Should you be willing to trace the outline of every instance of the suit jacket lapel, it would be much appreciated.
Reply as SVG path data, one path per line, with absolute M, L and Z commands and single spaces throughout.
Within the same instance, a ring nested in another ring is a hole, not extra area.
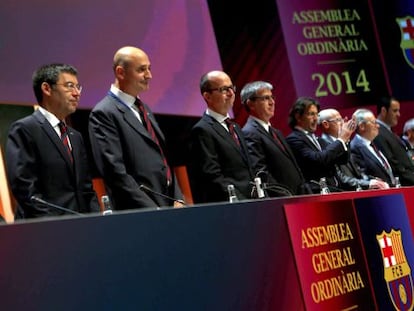
M 60 138 L 49 122 L 46 119 L 40 111 L 34 111 L 34 116 L 38 121 L 41 125 L 43 131 L 44 131 L 51 141 L 53 146 L 55 147 L 64 159 L 70 172 L 73 174 L 73 165 L 65 148 Z

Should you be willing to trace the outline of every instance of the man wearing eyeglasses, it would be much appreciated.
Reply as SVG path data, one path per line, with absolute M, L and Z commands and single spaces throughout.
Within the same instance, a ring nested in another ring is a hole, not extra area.
M 249 115 L 248 119 L 242 130 L 246 140 L 253 165 L 257 170 L 257 174 L 267 186 L 267 195 L 273 197 L 287 195 L 287 193 L 294 195 L 308 193 L 303 175 L 290 148 L 281 132 L 273 127 L 270 122 L 275 110 L 275 100 L 272 93 L 273 85 L 264 81 L 255 81 L 245 85 L 240 93 L 241 101 Z M 279 187 L 287 188 L 288 192 L 283 191 Z
M 357 124 L 356 134 L 352 140 L 350 146 L 351 146 L 352 158 L 365 174 L 377 177 L 384 181 L 389 185 L 395 185 L 395 175 L 387 157 L 379 149 L 375 142 L 375 138 L 378 136 L 379 130 L 379 126 L 373 112 L 367 109 L 362 108 L 356 110 L 352 116 L 356 120 Z
M 286 139 L 291 148 L 302 171 L 306 180 L 314 193 L 320 193 L 319 179 L 325 177 L 331 191 L 340 191 L 339 182 L 336 177 L 335 165 L 347 163 L 350 154 L 346 144 L 349 140 L 355 128 L 355 124 L 352 119 L 342 125 L 340 133 L 336 141 L 328 145 L 316 137 L 315 133 L 317 129 L 318 115 L 320 108 L 319 102 L 315 99 L 310 97 L 299 97 L 291 108 L 289 114 L 289 125 L 292 131 Z
M 211 71 L 202 76 L 200 82 L 200 92 L 207 105 L 207 109 L 199 122 L 192 128 L 190 136 L 190 153 L 189 174 L 193 199 L 197 203 L 228 201 L 227 185 L 233 184 L 235 188 L 238 199 L 247 199 L 251 198 L 253 171 L 246 144 L 239 126 L 229 119 L 229 112 L 233 106 L 235 98 L 235 88 L 229 76 L 221 71 Z
M 405 147 L 401 140 L 391 129 L 396 126 L 400 117 L 400 105 L 399 101 L 392 97 L 382 97 L 377 104 L 377 121 L 379 125 L 379 133 L 374 142 L 389 161 L 395 175 L 399 177 L 400 181 L 403 186 L 409 186 L 414 185 L 414 165 L 410 158 L 407 156 Z
M 347 190 L 356 190 L 359 186 L 363 189 L 388 189 L 389 185 L 379 178 L 366 175 L 353 160 L 351 156 L 346 163 L 335 165 L 336 169 L 336 175 L 340 184 L 340 188 Z M 335 109 L 324 109 L 319 112 L 318 122 L 322 131 L 321 140 L 325 141 L 328 145 L 334 142 L 338 139 L 344 120 L 339 112 Z
M 13 194 L 18 203 L 16 218 L 30 218 L 68 214 L 72 211 L 78 213 L 99 212 L 99 205 L 92 184 L 85 147 L 81 134 L 75 130 L 66 126 L 65 119 L 71 114 L 75 112 L 80 100 L 81 90 L 77 77 L 77 71 L 74 67 L 64 64 L 51 64 L 40 67 L 33 75 L 33 88 L 39 107 L 33 114 L 17 121 L 11 125 L 6 145 L 6 159 L 8 178 Z M 40 199 L 47 203 L 42 203 L 35 199 Z M 62 207 L 68 211 L 57 208 Z

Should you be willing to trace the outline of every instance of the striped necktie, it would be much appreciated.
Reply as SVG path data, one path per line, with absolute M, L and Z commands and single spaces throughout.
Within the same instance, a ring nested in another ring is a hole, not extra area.
M 235 131 L 234 127 L 235 127 L 234 123 L 229 119 L 231 118 L 228 118 L 224 120 L 228 128 L 229 132 L 236 144 L 240 147 L 240 142 L 236 132 Z
M 167 177 L 167 184 L 170 185 L 172 181 L 172 174 L 163 150 L 161 146 L 158 138 L 148 116 L 148 112 L 140 99 L 137 98 L 134 104 L 138 109 L 138 111 L 140 115 L 143 126 L 145 127 L 152 139 L 157 145 L 160 151 L 162 159 L 167 171 L 166 173 Z
M 58 125 L 61 133 L 61 140 L 70 159 L 71 163 L 73 163 L 73 157 L 71 147 L 69 143 L 68 133 L 67 131 L 67 127 L 65 123 L 61 121 Z

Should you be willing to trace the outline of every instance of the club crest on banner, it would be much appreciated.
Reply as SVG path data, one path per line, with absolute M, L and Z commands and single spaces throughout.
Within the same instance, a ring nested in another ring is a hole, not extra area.
M 376 236 L 380 249 L 383 260 L 384 272 L 384 278 L 388 289 L 389 295 L 396 310 L 413 310 L 413 302 L 414 288 L 411 273 L 411 269 L 406 257 L 403 245 L 401 231 L 392 229 L 390 233 L 383 232 Z
M 400 46 L 402 50 L 403 55 L 406 61 L 410 66 L 410 67 L 414 69 L 414 18 L 410 16 L 407 16 L 402 18 L 396 18 L 396 21 L 400 28 L 401 32 L 401 41 Z

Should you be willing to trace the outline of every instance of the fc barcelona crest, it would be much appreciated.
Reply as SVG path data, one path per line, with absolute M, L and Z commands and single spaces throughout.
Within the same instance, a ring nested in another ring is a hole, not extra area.
M 384 274 L 384 278 L 388 289 L 389 295 L 394 306 L 395 310 L 413 310 L 413 282 L 411 274 L 411 270 L 406 258 L 402 241 L 401 231 L 392 229 L 390 233 L 383 232 L 379 235 L 376 236 L 381 252 L 383 258 Z
M 401 31 L 401 41 L 400 46 L 402 50 L 403 55 L 407 63 L 414 69 L 414 18 L 410 16 L 405 17 L 396 19 Z

